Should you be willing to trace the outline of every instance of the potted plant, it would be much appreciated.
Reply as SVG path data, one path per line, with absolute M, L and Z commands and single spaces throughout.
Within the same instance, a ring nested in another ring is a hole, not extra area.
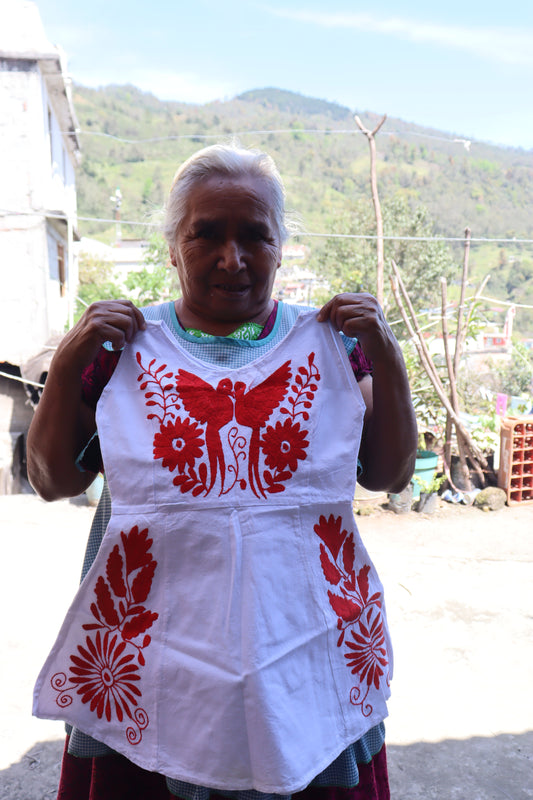
M 416 508 L 417 512 L 432 513 L 435 511 L 438 490 L 446 479 L 446 475 L 440 475 L 434 474 L 430 480 L 426 480 L 415 474 L 413 477 L 413 481 L 417 486 L 419 490 L 419 500 Z

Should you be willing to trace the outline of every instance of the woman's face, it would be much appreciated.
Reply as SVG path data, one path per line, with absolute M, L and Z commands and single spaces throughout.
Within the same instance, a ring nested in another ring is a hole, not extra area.
M 170 248 L 171 261 L 176 266 L 182 290 L 182 297 L 177 306 L 179 319 L 184 327 L 195 327 L 216 335 L 227 335 L 243 321 L 265 322 L 272 308 L 271 294 L 276 271 L 281 262 L 281 244 L 272 208 L 272 190 L 266 179 L 249 176 L 237 177 L 214 176 L 194 186 L 190 193 L 186 212 L 176 238 L 175 247 Z

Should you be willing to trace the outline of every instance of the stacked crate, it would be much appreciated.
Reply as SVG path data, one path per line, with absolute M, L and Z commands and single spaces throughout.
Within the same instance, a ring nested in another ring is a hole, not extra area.
M 500 461 L 498 476 L 498 486 L 506 492 L 508 505 L 524 502 L 533 502 L 533 416 L 518 418 L 510 417 L 502 419 L 501 428 Z

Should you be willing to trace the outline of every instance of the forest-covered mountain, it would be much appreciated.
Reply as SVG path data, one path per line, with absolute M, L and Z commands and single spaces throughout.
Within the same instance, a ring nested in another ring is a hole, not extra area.
M 367 126 L 373 129 L 382 115 L 345 108 L 340 105 L 276 89 L 252 90 L 232 99 L 200 105 L 163 101 L 132 86 L 110 86 L 96 90 L 75 86 L 74 103 L 80 126 L 83 157 L 78 176 L 78 210 L 81 217 L 110 218 L 114 209 L 110 199 L 118 186 L 122 192 L 122 220 L 146 221 L 161 207 L 177 166 L 200 146 L 237 135 L 242 145 L 263 148 L 273 156 L 286 183 L 288 207 L 300 213 L 308 232 L 356 232 L 339 229 L 351 219 L 351 209 L 357 204 L 371 210 L 368 143 L 352 119 L 357 112 Z M 494 239 L 533 238 L 533 151 L 501 147 L 478 141 L 466 142 L 460 134 L 443 133 L 390 117 L 377 135 L 379 192 L 384 205 L 403 203 L 414 213 L 425 208 L 425 231 L 449 237 L 462 237 L 466 226 L 471 228 L 472 236 Z M 496 242 L 473 245 L 471 256 L 474 278 L 491 272 L 490 293 L 519 302 L 533 302 L 533 246 Z M 114 225 L 81 221 L 80 234 L 112 240 Z M 303 240 L 317 254 L 325 247 L 323 239 Z M 143 229 L 124 226 L 123 236 L 140 236 Z M 461 246 L 449 245 L 454 258 L 460 266 Z M 389 228 L 384 234 L 394 234 L 394 215 L 389 213 Z
M 289 206 L 304 214 L 308 228 L 325 230 L 335 206 L 362 195 L 369 196 L 367 143 L 352 119 L 357 112 L 369 128 L 376 124 L 382 115 L 352 111 L 339 105 L 276 89 L 249 91 L 231 100 L 198 105 L 162 101 L 131 86 L 112 86 L 95 90 L 77 86 L 73 96 L 82 134 L 83 161 L 79 175 L 79 214 L 108 217 L 109 197 L 119 185 L 123 196 L 123 218 L 138 219 L 148 209 L 161 204 L 177 165 L 200 145 L 239 134 L 242 144 L 267 149 L 274 157 L 287 184 Z M 467 150 L 457 136 L 389 118 L 378 135 L 379 186 L 382 197 L 400 192 L 427 208 L 439 233 L 460 237 L 466 225 L 470 226 L 474 236 L 533 238 L 533 152 L 473 141 Z M 106 133 L 132 142 L 127 144 L 93 134 Z M 290 134 L 275 131 L 290 130 Z

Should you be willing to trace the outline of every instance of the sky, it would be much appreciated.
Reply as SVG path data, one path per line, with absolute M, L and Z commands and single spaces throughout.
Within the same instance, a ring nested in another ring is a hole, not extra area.
M 90 0 L 36 0 L 48 39 L 65 50 L 73 81 L 91 87 L 130 83 L 163 99 L 199 103 L 231 98 L 249 89 L 276 87 L 339 103 L 359 113 L 369 111 L 397 118 L 461 137 L 528 149 L 533 148 L 533 2 L 529 0 L 461 0 L 449 0 L 445 3 L 339 0 L 268 0 L 263 2 L 228 0 Z

